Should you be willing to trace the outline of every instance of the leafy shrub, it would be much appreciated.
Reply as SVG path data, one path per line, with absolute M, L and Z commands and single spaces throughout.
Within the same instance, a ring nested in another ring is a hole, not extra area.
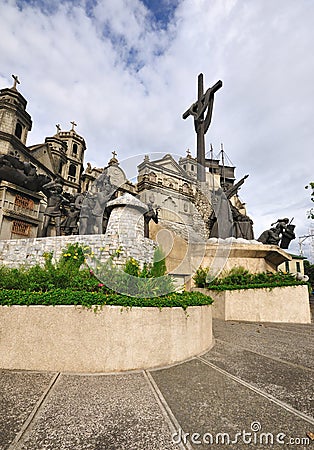
M 62 255 L 60 259 L 58 264 L 60 268 L 64 267 L 68 267 L 71 270 L 79 269 L 81 265 L 85 262 L 85 253 L 83 248 L 80 244 L 76 243 L 74 244 L 68 244 L 67 249 L 63 250 Z
M 171 276 L 165 275 L 157 277 L 153 275 L 164 272 L 159 266 L 157 271 L 154 268 L 154 264 L 150 265 L 144 264 L 143 269 L 140 269 L 139 263 L 132 258 L 127 261 L 123 271 L 116 266 L 111 259 L 107 260 L 105 263 L 101 263 L 95 260 L 93 268 L 95 276 L 106 286 L 112 291 L 131 296 L 148 297 L 155 297 L 167 294 L 176 290 Z
M 207 283 L 207 279 L 209 271 L 209 269 L 208 267 L 204 268 L 203 267 L 199 267 L 195 273 L 193 277 L 194 282 L 197 287 L 205 287 Z
M 252 274 L 246 269 L 240 266 L 238 267 L 234 267 L 222 276 L 222 277 L 215 280 L 217 284 L 232 285 L 244 285 L 250 283 L 252 280 Z
M 124 268 L 124 272 L 130 275 L 135 277 L 139 277 L 141 273 L 139 262 L 134 259 L 135 258 L 131 258 L 127 260 Z
M 150 270 L 150 276 L 155 278 L 164 276 L 166 273 L 166 268 L 165 257 L 161 248 L 158 246 L 155 250 L 154 255 L 153 262 L 152 266 Z
M 156 258 L 152 265 L 145 264 L 141 270 L 138 260 L 131 258 L 127 261 L 123 271 L 114 264 L 113 258 L 120 256 L 116 254 L 103 264 L 91 257 L 90 261 L 94 263 L 93 270 L 84 265 L 85 249 L 78 244 L 70 244 L 62 253 L 61 258 L 57 263 L 53 263 L 53 253 L 44 254 L 45 262 L 44 268 L 38 265 L 28 268 L 11 269 L 4 266 L 0 267 L 0 288 L 38 292 L 44 292 L 70 289 L 74 291 L 81 291 L 106 294 L 117 292 L 130 296 L 153 297 L 167 294 L 175 290 L 172 278 L 168 276 L 164 276 L 165 268 L 164 260 L 160 260 L 161 254 L 159 250 L 154 254 Z M 156 273 L 163 274 L 157 278 Z

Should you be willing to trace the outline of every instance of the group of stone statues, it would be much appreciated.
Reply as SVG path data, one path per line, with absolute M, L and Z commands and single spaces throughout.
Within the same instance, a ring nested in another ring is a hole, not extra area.
M 242 184 L 247 177 L 247 175 L 228 190 L 220 188 L 212 193 L 212 204 L 213 210 L 208 220 L 209 237 L 225 239 L 230 237 L 241 238 L 248 240 L 254 240 L 253 227 L 253 222 L 249 217 L 243 214 L 230 202 L 230 198 L 235 195 Z M 203 73 L 198 74 L 198 97 L 188 110 L 184 112 L 182 118 L 185 119 L 190 116 L 194 116 L 194 126 L 197 137 L 197 179 L 202 185 L 206 181 L 205 166 L 205 135 L 210 125 L 212 116 L 214 99 L 215 94 L 222 86 L 221 79 L 204 93 L 203 78 Z M 290 241 L 295 238 L 294 227 L 286 217 L 285 219 L 278 219 L 276 223 L 272 224 L 270 229 L 263 232 L 258 241 L 267 244 L 280 245 L 281 248 L 288 248 Z
M 10 154 L 0 155 L 0 180 L 5 180 L 35 192 L 43 192 L 47 198 L 47 206 L 45 211 L 42 232 L 43 237 L 47 236 L 49 227 L 54 222 L 57 237 L 62 234 L 68 235 L 75 234 L 100 234 L 105 233 L 111 209 L 107 207 L 108 202 L 117 196 L 117 186 L 113 184 L 106 170 L 94 181 L 90 190 L 86 192 L 73 195 L 63 191 L 61 180 L 52 181 L 47 175 L 38 174 L 35 166 L 28 162 L 23 162 L 16 156 Z M 226 190 L 219 188 L 212 193 L 212 212 L 208 220 L 209 237 L 222 238 L 234 237 L 249 240 L 254 240 L 253 221 L 246 215 L 241 213 L 232 203 L 230 199 L 236 194 L 248 176 L 246 175 L 232 187 Z M 288 218 L 278 219 L 269 229 L 264 231 L 258 239 L 262 244 L 277 245 L 286 250 L 290 243 L 295 237 L 294 231 L 295 227 Z M 155 209 L 152 204 L 148 204 L 148 210 L 144 215 L 144 236 L 149 238 L 149 223 L 152 219 L 157 224 L 159 208 Z
M 83 235 L 90 234 L 101 234 L 105 233 L 110 214 L 110 208 L 107 207 L 108 202 L 116 197 L 117 187 L 111 183 L 110 178 L 104 171 L 94 182 L 91 190 L 73 195 L 67 193 L 63 193 L 61 184 L 57 181 L 50 182 L 43 186 L 42 190 L 47 198 L 47 206 L 44 215 L 44 222 L 42 232 L 43 237 L 48 236 L 48 228 L 54 219 L 57 237 L 62 234 L 66 235 L 79 234 Z M 148 204 L 148 211 L 144 213 L 144 236 L 149 238 L 149 222 L 152 220 L 158 224 L 158 214 L 159 208 L 154 209 L 152 204 Z
M 275 245 L 279 245 L 281 248 L 286 249 L 288 248 L 291 241 L 296 238 L 294 231 L 295 225 L 291 224 L 292 218 L 290 222 L 288 217 L 283 219 L 279 219 L 274 223 L 271 224 L 271 228 L 264 231 L 258 239 L 258 241 L 264 244 Z
M 63 234 L 67 235 L 76 234 L 100 234 L 105 233 L 111 209 L 107 208 L 108 202 L 116 197 L 117 187 L 111 183 L 110 178 L 105 171 L 95 180 L 90 191 L 73 195 L 63 192 L 61 183 L 57 181 L 50 181 L 40 188 L 47 198 L 47 205 L 44 216 L 42 236 L 47 236 L 49 226 L 54 218 L 57 236 Z M 209 220 L 210 237 L 223 238 L 233 237 L 249 240 L 254 240 L 253 222 L 247 215 L 243 214 L 231 203 L 230 199 L 237 191 L 247 177 L 247 175 L 225 192 L 220 188 L 213 193 L 213 210 Z M 286 250 L 291 242 L 295 237 L 294 231 L 295 227 L 288 218 L 278 219 L 269 229 L 264 231 L 258 239 L 262 244 L 277 245 Z M 154 209 L 153 204 L 149 203 L 148 211 L 144 213 L 144 236 L 149 238 L 149 223 L 152 219 L 157 224 L 159 208 Z
M 104 234 L 109 214 L 106 208 L 107 203 L 115 196 L 116 188 L 111 184 L 109 176 L 104 173 L 95 181 L 91 190 L 86 192 L 73 195 L 67 193 L 63 193 L 62 186 L 58 181 L 52 181 L 43 186 L 42 190 L 47 198 L 47 206 L 44 215 L 44 221 L 42 233 L 44 237 L 48 235 L 48 228 L 54 218 L 56 230 L 56 235 L 59 236 L 62 232 L 66 235 L 77 234 Z
M 240 238 L 250 240 L 254 240 L 253 222 L 248 216 L 243 214 L 231 203 L 230 198 L 235 195 L 248 176 L 248 174 L 237 183 L 226 191 L 221 188 L 213 192 L 212 201 L 213 210 L 209 220 L 210 237 L 220 238 L 224 239 L 230 237 Z M 290 242 L 296 237 L 294 231 L 295 227 L 287 217 L 283 219 L 279 219 L 274 223 L 271 224 L 271 228 L 264 231 L 258 239 L 259 242 L 268 245 L 277 245 L 284 249 L 288 249 Z
M 31 163 L 22 161 L 16 156 L 9 154 L 4 154 L 0 156 L 0 180 L 7 181 L 34 192 L 43 192 L 47 199 L 47 205 L 45 210 L 42 230 L 41 235 L 45 238 L 49 233 L 49 226 L 55 225 L 56 236 L 65 235 L 80 234 L 84 235 L 89 234 L 100 234 L 105 233 L 110 213 L 110 209 L 106 207 L 108 202 L 116 197 L 117 193 L 117 186 L 111 182 L 110 177 L 105 171 L 94 181 L 90 190 L 84 193 L 70 194 L 63 191 L 62 181 L 57 179 L 53 181 L 50 177 L 41 174 L 37 174 L 37 168 Z M 153 205 L 149 204 L 148 210 L 144 215 L 144 229 L 145 237 L 149 237 L 149 222 L 152 220 L 158 224 L 158 208 L 154 210 Z
M 233 186 L 225 191 L 221 188 L 214 191 L 212 195 L 212 204 L 213 210 L 209 218 L 209 222 L 210 238 L 220 238 L 224 239 L 229 237 L 242 238 L 248 240 L 254 239 L 253 226 L 253 221 L 248 216 L 243 214 L 232 204 L 230 200 L 238 191 L 248 176 L 246 174 L 242 179 Z

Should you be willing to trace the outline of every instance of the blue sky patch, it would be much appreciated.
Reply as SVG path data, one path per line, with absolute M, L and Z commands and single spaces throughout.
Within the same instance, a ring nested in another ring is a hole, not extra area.
M 159 27 L 166 29 L 169 23 L 172 19 L 176 9 L 179 3 L 179 0 L 141 0 L 144 5 L 149 9 Z

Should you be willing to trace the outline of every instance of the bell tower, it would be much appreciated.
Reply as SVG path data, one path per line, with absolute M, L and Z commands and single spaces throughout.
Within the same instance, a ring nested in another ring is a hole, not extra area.
M 14 82 L 12 88 L 5 88 L 0 90 L 0 153 L 4 154 L 13 153 L 18 153 L 19 146 L 25 148 L 28 134 L 32 127 L 32 123 L 31 116 L 26 112 L 27 100 L 17 91 L 17 85 L 21 83 L 16 75 L 12 75 Z
M 84 155 L 86 148 L 86 144 L 84 138 L 77 133 L 75 129 L 77 125 L 73 120 L 71 123 L 72 127 L 70 131 L 63 131 L 59 130 L 57 135 L 59 140 L 62 141 L 65 146 L 66 150 L 65 151 L 67 159 L 65 164 L 63 165 L 61 175 L 64 181 L 64 190 L 71 193 L 75 193 L 80 191 L 80 181 L 83 170 Z

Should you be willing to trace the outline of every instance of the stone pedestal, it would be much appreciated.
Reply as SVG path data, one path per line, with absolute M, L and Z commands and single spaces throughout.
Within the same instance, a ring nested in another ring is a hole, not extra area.
M 226 239 L 220 239 L 214 238 L 198 242 L 192 239 L 186 240 L 173 231 L 154 224 L 154 236 L 158 243 L 162 248 L 166 256 L 167 269 L 169 273 L 185 276 L 185 282 L 188 282 L 200 266 L 204 267 L 211 267 L 210 271 L 216 276 L 222 272 L 227 271 L 236 266 L 241 266 L 253 273 L 268 271 L 275 272 L 282 262 L 291 260 L 291 256 L 278 246 L 274 245 L 266 245 L 254 240 L 250 241 L 243 239 L 230 238 Z

